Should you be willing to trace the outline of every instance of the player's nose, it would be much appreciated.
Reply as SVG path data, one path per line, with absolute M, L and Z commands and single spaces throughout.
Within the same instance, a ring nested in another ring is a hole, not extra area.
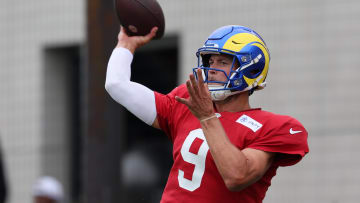
M 215 63 L 211 65 L 210 66 L 211 69 L 209 71 L 210 74 L 216 74 L 221 71 L 218 70 L 224 70 L 224 68 L 221 64 L 217 63 Z M 213 69 L 218 69 L 216 70 Z

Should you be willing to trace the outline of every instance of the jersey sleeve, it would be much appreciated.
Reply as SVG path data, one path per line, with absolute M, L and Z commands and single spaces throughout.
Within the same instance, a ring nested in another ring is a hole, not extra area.
M 309 151 L 307 140 L 308 134 L 306 130 L 301 123 L 291 117 L 289 120 L 279 125 L 275 125 L 275 127 L 267 129 L 264 133 L 256 138 L 255 141 L 247 147 L 257 149 L 264 151 L 277 153 L 275 157 L 274 164 L 281 166 L 288 166 L 293 165 L 300 161 Z
M 172 141 L 173 139 L 172 135 L 173 135 L 172 131 L 174 128 L 175 123 L 176 119 L 173 118 L 178 114 L 174 111 L 176 111 L 180 108 L 177 108 L 178 103 L 175 99 L 175 96 L 184 97 L 184 94 L 183 94 L 185 86 L 181 85 L 173 90 L 168 94 L 165 95 L 157 92 L 155 92 L 155 98 L 157 115 L 157 119 L 160 127 L 168 136 Z

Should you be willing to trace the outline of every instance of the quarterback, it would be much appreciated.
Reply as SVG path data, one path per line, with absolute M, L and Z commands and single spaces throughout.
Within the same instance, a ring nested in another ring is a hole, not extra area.
M 260 108 L 251 108 L 249 98 L 255 91 L 264 89 L 270 61 L 270 55 L 264 40 L 256 32 L 249 28 L 236 25 L 230 25 L 216 29 L 207 39 L 202 47 L 197 50 L 198 64 L 186 83 L 179 86 L 165 96 L 140 84 L 130 81 L 131 64 L 135 50 L 150 41 L 155 35 L 157 28 L 153 28 L 147 36 L 127 36 L 122 27 L 118 36 L 118 43 L 109 60 L 105 87 L 112 98 L 125 107 L 137 117 L 148 124 L 165 132 L 173 144 L 173 155 L 174 163 L 172 167 L 160 203 L 188 202 L 213 203 L 223 202 L 230 203 L 257 203 L 262 202 L 278 167 L 294 165 L 309 151 L 307 141 L 307 131 L 300 122 L 290 116 L 280 115 L 265 111 Z

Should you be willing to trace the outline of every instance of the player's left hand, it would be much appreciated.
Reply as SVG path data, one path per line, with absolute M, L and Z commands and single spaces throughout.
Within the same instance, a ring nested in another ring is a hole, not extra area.
M 192 74 L 188 77 L 190 78 L 186 83 L 189 95 L 189 98 L 181 98 L 177 96 L 175 98 L 177 101 L 181 103 L 186 105 L 195 117 L 196 117 L 200 120 L 207 118 L 214 115 L 214 109 L 213 104 L 207 84 L 204 81 L 202 74 L 202 70 L 198 68 L 197 73 L 198 80 L 196 80 L 194 74 Z

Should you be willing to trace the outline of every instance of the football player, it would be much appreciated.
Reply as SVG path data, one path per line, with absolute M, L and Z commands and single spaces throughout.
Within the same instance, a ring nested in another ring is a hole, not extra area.
M 130 67 L 135 50 L 150 41 L 155 35 L 157 28 L 153 28 L 147 36 L 127 36 L 122 27 L 118 37 L 118 43 L 111 56 L 108 65 L 105 88 L 114 99 L 147 124 L 164 131 L 172 141 L 174 162 L 162 197 L 161 203 L 185 202 L 214 203 L 222 202 L 233 203 L 257 203 L 262 201 L 276 171 L 279 166 L 289 166 L 299 162 L 308 151 L 307 138 L 307 132 L 303 125 L 294 118 L 265 111 L 259 108 L 252 108 L 249 103 L 249 97 L 253 92 L 264 88 L 270 60 L 270 55 L 264 40 L 256 32 L 249 28 L 235 25 L 229 25 L 217 29 L 208 38 L 196 54 L 198 58 L 198 67 L 194 68 L 186 84 L 182 84 L 166 95 L 151 90 L 140 84 L 130 81 Z

